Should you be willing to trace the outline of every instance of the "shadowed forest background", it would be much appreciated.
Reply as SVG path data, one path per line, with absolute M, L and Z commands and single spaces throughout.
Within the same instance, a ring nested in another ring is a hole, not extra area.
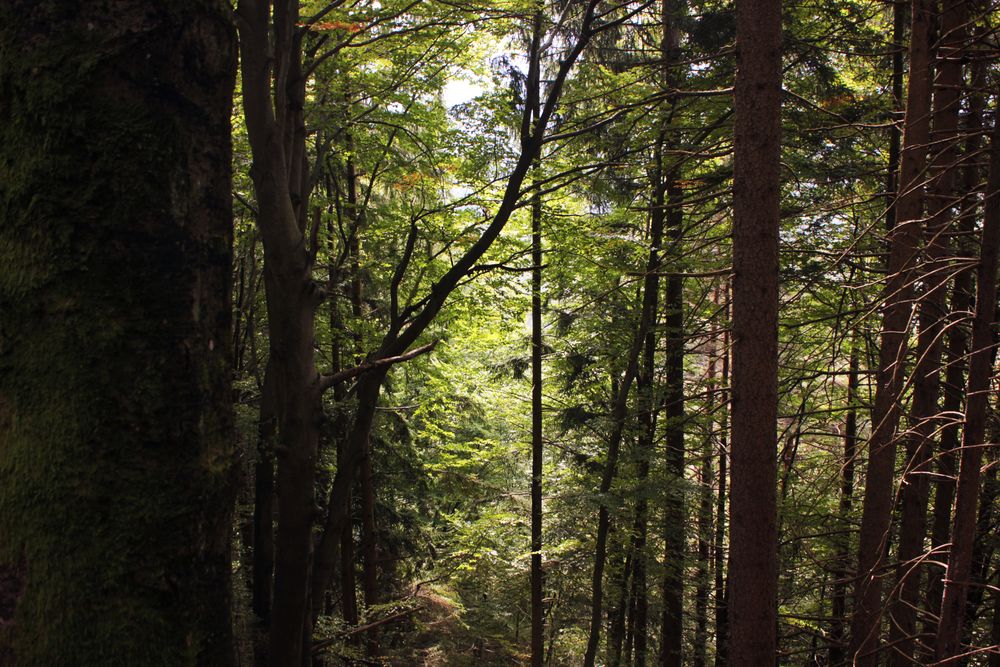
M 1000 227 L 1000 9 L 988 0 L 507 0 L 489 3 L 443 0 L 199 0 L 79 2 L 0 0 L 0 666 L 128 666 L 545 665 L 702 667 L 1000 665 L 1000 498 L 996 361 Z

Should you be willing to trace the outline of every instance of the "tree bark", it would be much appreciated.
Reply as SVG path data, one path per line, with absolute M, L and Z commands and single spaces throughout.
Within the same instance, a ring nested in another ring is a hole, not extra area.
M 535 189 L 531 202 L 531 444 L 531 525 L 530 590 L 531 620 L 531 667 L 542 667 L 545 657 L 544 614 L 543 530 L 543 475 L 544 455 L 543 432 L 543 333 L 542 310 L 542 225 L 543 203 L 541 193 Z M 525 110 L 533 123 L 537 123 L 541 112 L 541 63 L 540 42 L 543 36 L 543 12 L 539 9 L 534 15 L 530 51 L 538 60 L 526 85 L 532 88 L 531 108 Z M 533 187 L 541 187 L 541 154 L 535 158 L 532 170 Z
M 235 69 L 235 38 L 228 4 L 213 1 L 66 3 L 11 0 L 0 4 L 0 260 L 0 579 L 0 664 L 24 667 L 71 665 L 227 666 L 233 664 L 230 618 L 230 549 L 237 455 L 232 425 L 231 283 L 232 238 L 230 118 Z
M 617 667 L 622 664 L 623 643 L 625 652 L 624 660 L 627 665 L 631 658 L 631 643 L 634 626 L 634 591 L 630 586 L 634 562 L 634 546 L 637 536 L 633 533 L 628 545 L 622 547 L 623 559 L 622 566 L 615 571 L 612 580 L 613 586 L 618 594 L 617 599 L 607 611 L 608 625 L 608 636 L 606 644 L 607 663 L 611 667 Z M 615 553 L 615 546 L 612 542 L 611 553 Z
M 638 391 L 640 399 L 640 420 L 642 427 L 636 454 L 638 458 L 637 485 L 638 491 L 630 550 L 631 563 L 627 563 L 626 575 L 623 579 L 623 592 L 631 590 L 627 596 L 630 615 L 629 621 L 630 633 L 630 654 L 626 664 L 645 667 L 648 651 L 648 621 L 647 550 L 649 507 L 647 488 L 652 458 L 654 454 L 658 416 L 662 407 L 657 405 L 655 394 L 655 362 L 657 337 L 653 330 L 656 326 L 655 317 L 653 324 L 645 337 L 641 372 L 638 379 Z M 629 589 L 628 573 L 631 568 L 631 588 Z
M 341 611 L 344 621 L 350 626 L 357 626 L 360 620 L 357 598 L 354 553 L 353 523 L 348 516 L 343 527 L 340 548 L 340 582 L 342 599 L 341 604 Z
M 352 518 L 353 502 L 348 498 L 345 519 L 342 526 L 339 547 L 340 556 L 339 579 L 341 598 L 341 616 L 349 627 L 357 626 L 360 622 L 355 569 L 354 524 Z M 344 342 L 347 333 L 340 308 L 341 293 L 343 289 L 341 268 L 333 261 L 336 246 L 329 248 L 331 259 L 328 267 L 329 323 L 331 334 L 331 370 L 335 373 L 343 370 Z M 357 214 L 350 202 L 356 202 L 356 195 L 348 194 L 346 213 L 351 222 L 349 250 L 351 262 L 351 287 L 349 297 L 352 314 L 360 318 L 361 300 L 360 262 L 355 260 L 360 251 L 359 244 L 352 242 L 359 234 Z M 343 466 L 346 454 L 345 435 L 349 432 L 350 421 L 345 411 L 337 410 L 332 430 L 336 445 L 338 467 Z M 344 381 L 333 384 L 332 391 L 334 400 L 339 404 L 347 398 L 347 391 Z M 313 590 L 314 610 L 326 605 L 324 601 L 330 592 Z M 339 196 L 339 187 L 333 188 L 328 180 L 328 197 Z M 334 245 L 334 230 L 332 221 L 327 224 L 332 246 Z M 359 637 L 353 633 L 348 640 L 359 644 Z M 359 348 L 355 337 L 355 360 Z M 347 180 L 352 181 L 353 177 L 348 168 Z
M 781 43 L 781 0 L 762 0 L 753 4 L 737 3 L 736 11 L 737 71 L 735 90 L 733 248 L 732 469 L 729 587 L 730 659 L 734 665 L 772 665 L 776 658 L 777 593 L 776 468 L 778 277 L 778 244 L 780 188 Z

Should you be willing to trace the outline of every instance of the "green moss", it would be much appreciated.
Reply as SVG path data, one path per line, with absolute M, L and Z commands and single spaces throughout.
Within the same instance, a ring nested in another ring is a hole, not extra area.
M 232 32 L 225 3 L 172 3 L 169 12 L 138 2 L 106 2 L 67 10 L 63 3 L 12 2 L 0 9 L 0 224 L 0 438 L 0 565 L 25 564 L 25 585 L 12 602 L 13 621 L 0 631 L 0 656 L 13 655 L 19 667 L 98 665 L 225 665 L 228 651 L 228 539 L 233 451 L 228 403 L 228 301 L 230 222 L 228 215 L 228 126 L 232 76 Z M 183 51 L 201 48 L 222 67 L 194 82 L 184 72 Z M 218 44 L 199 43 L 199 29 L 219 38 Z M 196 185 L 192 174 L 215 174 Z M 197 302 L 200 318 L 190 316 Z

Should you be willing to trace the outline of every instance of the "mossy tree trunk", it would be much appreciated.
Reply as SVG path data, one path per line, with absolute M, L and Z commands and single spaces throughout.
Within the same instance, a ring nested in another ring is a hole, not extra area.
M 235 61 L 234 33 L 227 3 L 219 1 L 68 3 L 11 0 L 0 4 L 0 347 L 0 664 L 45 667 L 84 665 L 232 665 L 229 613 L 230 529 L 233 495 L 234 447 L 231 428 L 230 279 L 232 225 L 230 195 L 230 119 Z

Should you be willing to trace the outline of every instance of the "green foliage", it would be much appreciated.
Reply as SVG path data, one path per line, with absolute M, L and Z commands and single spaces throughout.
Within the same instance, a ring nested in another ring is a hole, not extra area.
M 653 5 L 593 39 L 569 77 L 538 162 L 504 231 L 418 341 L 441 340 L 434 352 L 392 370 L 383 388 L 372 438 L 382 599 L 407 600 L 420 607 L 409 620 L 386 628 L 383 646 L 393 664 L 504 664 L 525 660 L 528 634 L 530 347 L 528 332 L 531 182 L 542 192 L 544 363 L 544 555 L 552 664 L 577 664 L 586 642 L 597 506 L 604 503 L 613 518 L 605 613 L 620 603 L 638 506 L 648 503 L 647 584 L 651 620 L 661 618 L 663 573 L 678 566 L 685 580 L 685 645 L 695 644 L 695 578 L 715 574 L 715 564 L 699 560 L 699 537 L 715 555 L 716 504 L 728 433 L 723 365 L 728 340 L 735 19 L 732 2 L 685 2 L 674 23 L 678 44 L 669 68 L 660 60 L 664 18 Z M 316 346 L 323 371 L 348 367 L 370 355 L 424 303 L 433 285 L 489 225 L 519 152 L 532 16 L 537 9 L 554 35 L 540 64 L 543 94 L 579 27 L 575 2 L 564 19 L 552 3 L 414 3 L 395 1 L 338 7 L 307 32 L 306 52 L 324 55 L 309 78 L 306 124 L 318 176 L 311 203 L 320 219 L 314 276 L 329 292 L 318 314 Z M 851 552 L 859 502 L 846 514 L 840 508 L 844 421 L 848 407 L 866 408 L 872 390 L 867 343 L 875 338 L 888 150 L 890 21 L 883 2 L 839 0 L 786 4 L 782 174 L 779 468 L 781 539 L 781 647 L 789 655 L 814 655 L 827 639 L 830 595 L 842 551 Z M 654 373 L 628 396 L 621 460 L 609 493 L 599 498 L 615 400 L 638 323 L 653 211 L 679 211 L 658 251 L 662 276 L 654 335 Z M 268 345 L 263 295 L 250 278 L 260 264 L 245 146 L 237 132 L 236 189 L 244 203 L 237 231 L 247 293 L 242 305 L 248 353 L 237 386 L 250 407 L 256 400 Z M 664 450 L 668 389 L 663 368 L 678 345 L 684 349 L 684 475 L 670 473 Z M 347 386 L 326 396 L 322 491 L 336 469 L 336 443 L 350 423 L 356 401 Z M 683 331 L 667 331 L 664 286 L 671 275 L 683 277 Z M 862 358 L 862 391 L 854 406 L 846 404 L 846 372 L 852 347 Z M 688 540 L 680 563 L 663 560 L 668 531 L 684 529 Z M 447 108 L 444 96 L 455 79 L 473 84 L 469 99 Z M 670 501 L 686 502 L 686 525 L 665 527 Z M 641 444 L 650 405 L 657 418 L 650 447 Z M 346 629 L 327 618 L 318 635 L 334 637 Z M 341 642 L 335 652 L 349 663 L 358 649 Z M 671 182 L 665 203 L 657 200 L 657 182 Z M 862 408 L 860 440 L 871 428 Z M 712 590 L 705 608 L 721 604 Z M 367 619 L 391 609 L 367 609 Z M 707 498 L 711 516 L 698 514 Z

